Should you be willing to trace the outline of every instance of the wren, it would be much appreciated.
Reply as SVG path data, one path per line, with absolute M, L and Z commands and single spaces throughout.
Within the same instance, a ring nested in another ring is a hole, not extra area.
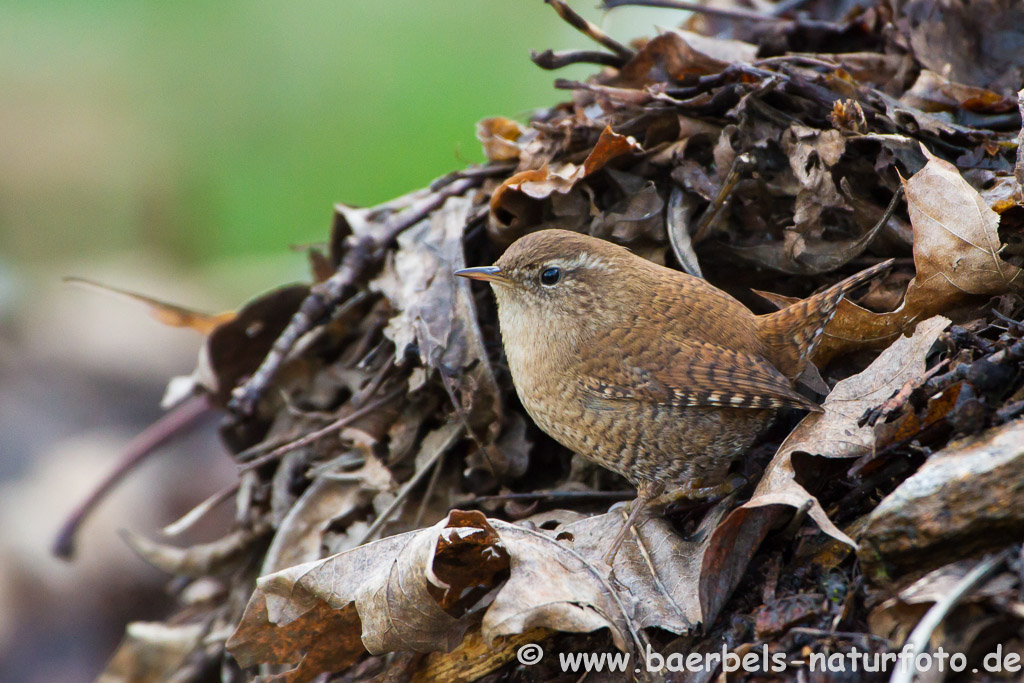
M 793 388 L 824 329 L 845 294 L 891 267 L 892 259 L 865 270 L 821 292 L 768 315 L 756 315 L 735 298 L 702 279 L 653 263 L 609 242 L 565 230 L 543 230 L 526 235 L 513 243 L 493 266 L 461 269 L 455 275 L 490 282 L 497 301 L 501 336 L 515 388 L 524 407 L 539 427 L 567 448 L 627 478 L 639 491 L 628 519 L 604 558 L 609 565 L 632 525 L 650 504 L 679 499 L 704 499 L 724 495 L 735 485 L 727 477 L 731 461 L 749 448 L 782 407 L 821 411 L 820 406 Z

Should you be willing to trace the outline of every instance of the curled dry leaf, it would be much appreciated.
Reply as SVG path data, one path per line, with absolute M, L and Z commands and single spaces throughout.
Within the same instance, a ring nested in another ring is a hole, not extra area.
M 255 370 L 309 292 L 309 287 L 304 285 L 293 285 L 280 288 L 263 295 L 245 305 L 232 320 L 215 328 L 209 335 L 200 352 L 198 365 L 193 375 L 194 381 L 209 390 L 218 402 L 227 403 L 232 389 Z
M 758 50 L 755 46 L 739 41 L 710 38 L 692 32 L 680 30 L 671 30 L 662 33 L 646 43 L 608 84 L 618 87 L 641 89 L 654 83 L 661 83 L 667 80 L 680 83 L 699 76 L 718 73 L 734 62 L 752 60 Z
M 214 314 L 205 313 L 167 302 L 145 295 L 78 277 L 65 277 L 65 282 L 113 294 L 142 303 L 147 306 L 152 317 L 160 323 L 173 327 L 189 328 L 203 335 L 208 335 L 219 326 L 232 320 L 236 316 L 233 311 Z
M 96 683 L 121 683 L 125 681 L 136 683 L 159 683 L 174 679 L 201 640 L 204 628 L 201 624 L 166 625 L 162 623 L 134 622 L 127 626 L 124 639 L 100 676 L 96 679 Z
M 922 70 L 912 88 L 902 95 L 899 101 L 927 112 L 944 111 L 951 111 L 961 107 L 973 111 L 989 111 L 1002 112 L 1013 108 L 1014 104 L 1012 99 L 986 89 L 952 82 L 935 72 L 926 69 Z
M 846 140 L 843 134 L 835 129 L 820 131 L 801 125 L 791 125 L 782 138 L 781 143 L 788 157 L 791 168 L 801 187 L 797 193 L 793 219 L 797 231 L 808 234 L 811 230 L 821 230 L 822 213 L 827 210 L 850 210 L 848 206 L 836 187 L 831 170 L 839 161 L 846 149 Z
M 483 343 L 476 315 L 476 309 L 468 281 L 454 276 L 453 272 L 465 266 L 462 248 L 462 235 L 472 204 L 471 198 L 450 198 L 442 208 L 401 235 L 392 267 L 370 285 L 385 294 L 399 314 L 390 319 L 385 334 L 395 342 L 396 362 L 403 363 L 407 348 L 415 344 L 424 366 L 438 371 L 445 383 L 450 375 L 473 390 L 463 392 L 464 409 L 475 432 L 487 442 L 493 442 L 501 425 L 500 395 Z
M 491 161 L 506 161 L 519 159 L 521 153 L 526 144 L 536 138 L 536 131 L 528 128 L 514 120 L 502 117 L 495 117 L 482 120 L 477 124 L 477 139 L 481 142 L 485 156 Z
M 383 539 L 322 560 L 292 567 L 258 579 L 256 591 L 227 647 L 242 665 L 299 663 L 284 680 L 305 681 L 321 673 L 340 669 L 366 652 L 412 651 L 451 651 L 478 617 L 476 608 L 485 606 L 491 590 L 500 586 L 483 618 L 482 633 L 487 641 L 538 627 L 580 633 L 608 627 L 617 646 L 626 649 L 630 626 L 620 603 L 601 572 L 565 544 L 548 535 L 485 517 L 481 513 L 454 511 L 433 527 Z
M 673 187 L 670 193 L 666 218 L 666 229 L 675 257 L 685 271 L 691 275 L 703 278 L 698 259 L 694 250 L 691 237 L 688 228 L 689 222 L 695 211 L 697 203 L 695 195 L 685 192 L 678 187 Z
M 329 472 L 320 472 L 309 487 L 290 508 L 279 526 L 267 551 L 260 572 L 262 576 L 282 569 L 322 558 L 324 535 L 333 520 L 344 517 L 369 504 L 377 493 L 394 488 L 390 473 L 376 457 L 368 452 L 365 464 L 357 470 L 340 476 L 334 476 Z
M 832 458 L 851 458 L 871 452 L 875 434 L 870 426 L 858 427 L 856 423 L 865 410 L 882 402 L 907 381 L 925 373 L 925 358 L 929 349 L 949 323 L 947 319 L 937 316 L 920 324 L 912 337 L 899 339 L 862 372 L 838 383 L 823 404 L 824 412 L 808 414 L 782 444 L 770 463 L 750 500 L 735 510 L 713 531 L 701 578 L 701 594 L 724 601 L 741 578 L 747 563 L 776 519 L 786 507 L 805 510 L 824 532 L 852 546 L 857 544 L 832 523 L 818 501 L 798 482 L 792 455 L 797 452 Z
M 945 312 L 977 296 L 992 296 L 1019 289 L 1024 282 L 1019 269 L 1000 258 L 1001 245 L 998 233 L 999 216 L 963 178 L 953 165 L 932 155 L 922 147 L 928 159 L 926 166 L 904 183 L 914 237 L 914 260 L 916 273 L 899 308 L 889 313 L 873 313 L 845 299 L 841 302 L 815 353 L 814 361 L 822 365 L 838 355 L 862 348 L 883 348 L 902 333 L 928 317 Z
M 692 540 L 681 537 L 664 517 L 656 516 L 644 522 L 628 536 L 616 555 L 614 562 L 614 577 L 617 584 L 623 587 L 618 596 L 636 630 L 654 627 L 680 634 L 687 634 L 703 624 L 711 624 L 717 613 L 708 609 L 711 605 L 724 603 L 701 594 L 700 583 L 701 568 L 705 561 L 712 530 L 721 520 L 729 508 L 729 500 L 723 500 L 705 515 L 700 526 L 691 536 Z M 555 535 L 577 553 L 595 563 L 599 563 L 607 551 L 610 540 L 616 536 L 625 520 L 625 513 L 615 511 L 573 522 L 557 529 Z
M 904 642 L 926 611 L 935 603 L 940 601 L 950 593 L 978 563 L 978 560 L 968 559 L 951 563 L 932 571 L 901 590 L 896 596 L 886 600 L 872 611 L 868 618 L 868 625 L 872 633 L 899 643 Z M 991 598 L 1007 596 L 1015 586 L 1016 580 L 1012 574 L 1002 572 L 979 585 L 961 600 L 961 605 L 967 605 Z M 957 645 L 964 650 L 968 647 L 968 643 L 961 641 Z
M 581 165 L 565 162 L 552 166 L 546 164 L 540 169 L 522 171 L 507 178 L 493 193 L 490 200 L 491 230 L 493 236 L 499 237 L 509 228 L 523 227 L 528 221 L 533 204 L 556 193 L 566 194 L 582 179 L 596 172 L 614 159 L 624 155 L 643 151 L 639 143 L 630 136 L 614 133 L 610 126 L 606 126 L 589 154 Z M 506 235 L 502 241 L 511 243 L 518 235 Z
M 944 74 L 954 81 L 973 84 L 1002 92 L 1018 87 L 1024 79 L 1024 68 L 1018 58 L 1024 42 L 1024 7 L 1014 0 L 978 0 L 971 2 L 964 0 L 895 0 L 892 4 L 895 15 L 895 26 L 905 36 L 916 59 L 927 68 Z
M 612 640 L 619 649 L 627 649 L 632 629 L 621 602 L 606 578 L 607 568 L 602 565 L 597 566 L 553 536 L 497 520 L 489 520 L 501 538 L 501 545 L 510 553 L 511 575 L 484 616 L 482 625 L 484 637 L 489 641 L 500 636 L 518 634 L 534 628 L 546 628 L 569 632 L 587 632 L 609 627 Z
M 224 572 L 234 568 L 249 546 L 266 533 L 264 529 L 239 529 L 216 541 L 184 548 L 155 542 L 139 534 L 123 529 L 121 534 L 127 544 L 144 560 L 151 565 L 169 574 L 193 577 L 200 577 Z

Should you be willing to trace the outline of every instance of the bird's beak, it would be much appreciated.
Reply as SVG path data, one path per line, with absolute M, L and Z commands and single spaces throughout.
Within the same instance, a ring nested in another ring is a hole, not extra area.
M 501 274 L 501 269 L 497 266 L 482 266 L 462 269 L 455 271 L 454 275 L 472 279 L 489 282 L 494 284 L 511 285 L 513 282 Z

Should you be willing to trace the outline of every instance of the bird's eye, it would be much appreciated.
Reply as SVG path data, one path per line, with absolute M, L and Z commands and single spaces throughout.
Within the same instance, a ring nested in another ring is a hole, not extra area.
M 551 267 L 544 270 L 541 274 L 540 280 L 543 286 L 554 286 L 561 278 L 562 272 L 560 268 L 556 267 Z

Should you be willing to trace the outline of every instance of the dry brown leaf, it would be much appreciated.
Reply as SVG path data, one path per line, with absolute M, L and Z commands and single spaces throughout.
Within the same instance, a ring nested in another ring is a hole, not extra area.
M 377 493 L 394 488 L 391 474 L 375 456 L 367 452 L 365 464 L 357 470 L 336 476 L 331 472 L 321 468 L 310 485 L 290 508 L 275 533 L 261 566 L 260 575 L 267 575 L 282 569 L 322 558 L 325 533 L 333 520 L 344 517 L 369 504 Z
M 641 89 L 651 84 L 669 81 L 684 82 L 687 78 L 720 72 L 731 63 L 742 61 L 747 62 L 753 59 L 757 50 L 756 46 L 739 41 L 710 38 L 692 32 L 680 30 L 669 30 L 648 41 L 644 46 L 619 72 L 608 84 L 618 87 Z
M 783 149 L 789 159 L 790 167 L 800 184 L 796 197 L 793 220 L 797 231 L 808 236 L 818 236 L 823 228 L 821 224 L 822 214 L 824 210 L 851 210 L 838 190 L 833 179 L 831 169 L 839 161 L 846 148 L 846 139 L 840 131 L 834 129 L 821 131 L 801 125 L 793 124 L 784 134 L 781 141 Z
M 129 530 L 122 530 L 121 534 L 127 545 L 143 559 L 152 566 L 171 575 L 197 577 L 219 574 L 236 568 L 245 551 L 258 539 L 265 534 L 266 526 L 261 529 L 238 529 L 218 540 L 185 548 L 156 542 Z
M 124 639 L 103 671 L 96 679 L 96 683 L 161 683 L 172 679 L 180 670 L 203 636 L 203 626 L 199 624 L 166 625 L 162 623 L 134 622 L 127 626 Z
M 825 240 L 805 237 L 793 230 L 786 230 L 783 234 L 783 240 L 768 242 L 759 245 L 746 247 L 735 246 L 731 249 L 741 257 L 777 271 L 793 274 L 816 274 L 829 272 L 838 268 L 860 255 L 876 237 L 885 224 L 879 224 L 859 238 L 851 240 Z M 757 291 L 758 294 L 781 307 L 797 302 L 798 298 Z
M 980 86 L 1008 94 L 1018 88 L 1024 79 L 1024 69 L 1019 58 L 1024 46 L 1024 7 L 1016 0 L 893 0 L 894 25 L 908 42 L 914 55 L 924 67 L 943 74 L 954 81 Z
M 226 643 L 226 649 L 243 668 L 266 664 L 296 666 L 266 680 L 290 683 L 305 683 L 325 672 L 341 671 L 366 653 L 359 638 L 360 622 L 354 603 L 349 603 L 339 610 L 320 599 L 308 599 L 301 614 L 285 621 L 268 609 L 266 594 L 257 586 L 236 629 Z
M 580 633 L 608 627 L 617 646 L 627 648 L 632 630 L 613 589 L 598 570 L 561 541 L 545 534 L 484 517 L 481 513 L 455 511 L 432 527 L 387 538 L 332 557 L 286 569 L 260 578 L 245 615 L 227 646 L 243 666 L 265 663 L 300 663 L 287 680 L 302 681 L 370 652 L 452 650 L 478 615 L 467 610 L 497 585 L 501 585 L 483 619 L 483 635 L 488 641 L 539 627 Z
M 589 232 L 593 236 L 636 247 L 640 244 L 656 244 L 664 240 L 665 232 L 665 219 L 662 214 L 666 204 L 652 181 L 641 182 L 640 187 L 626 195 L 623 199 L 592 219 Z
M 468 281 L 454 276 L 453 272 L 465 266 L 462 248 L 462 233 L 472 205 L 472 199 L 459 197 L 450 199 L 428 219 L 405 231 L 398 239 L 398 247 L 392 266 L 371 283 L 371 287 L 385 294 L 399 313 L 389 320 L 385 334 L 395 342 L 396 363 L 403 364 L 407 348 L 415 344 L 425 367 L 438 370 L 442 380 L 472 389 L 462 392 L 463 408 L 475 433 L 486 442 L 493 442 L 501 428 L 502 412 L 499 392 L 482 339 L 476 315 L 476 308 Z
M 482 120 L 477 124 L 476 136 L 483 146 L 484 153 L 489 161 L 506 161 L 518 159 L 524 147 L 531 141 L 536 138 L 536 131 L 526 127 L 516 121 L 503 117 L 495 117 Z
M 857 421 L 865 410 L 882 402 L 907 381 L 925 372 L 925 355 L 949 321 L 941 317 L 935 317 L 920 324 L 912 337 L 899 339 L 862 372 L 838 383 L 823 404 L 824 412 L 808 414 L 782 444 L 770 463 L 750 500 L 730 513 L 713 533 L 701 574 L 701 595 L 710 600 L 708 610 L 714 614 L 741 579 L 747 564 L 777 518 L 787 507 L 805 510 L 824 532 L 854 547 L 856 543 L 833 524 L 818 501 L 798 482 L 792 456 L 797 451 L 830 458 L 850 458 L 870 452 L 875 441 L 871 426 L 857 427 Z
M 310 287 L 303 285 L 292 285 L 276 289 L 261 296 L 246 304 L 233 319 L 211 331 L 200 351 L 198 365 L 191 378 L 191 382 L 208 390 L 218 402 L 227 403 L 232 389 L 255 370 L 308 294 Z
M 923 69 L 912 88 L 900 97 L 901 102 L 926 112 L 951 111 L 961 107 L 969 110 L 983 112 L 1003 112 L 1011 109 L 1016 105 L 1012 99 L 987 89 L 952 82 L 935 72 Z
M 567 543 L 551 535 L 497 520 L 488 520 L 500 536 L 502 546 L 510 553 L 511 575 L 484 616 L 482 626 L 484 638 L 489 642 L 500 636 L 519 634 L 534 628 L 545 628 L 568 632 L 588 632 L 608 627 L 614 644 L 624 651 L 635 641 L 635 634 L 620 599 L 606 578 L 607 567 L 587 560 Z
M 898 595 L 885 601 L 871 612 L 868 618 L 868 625 L 872 633 L 902 643 L 929 607 L 949 594 L 979 562 L 975 559 L 966 559 L 935 569 L 900 591 Z M 1016 581 L 1012 574 L 1004 573 L 995 576 L 978 586 L 962 599 L 961 604 L 975 602 L 1005 594 L 1015 587 Z
M 434 527 L 383 539 L 325 559 L 292 567 L 260 578 L 246 612 L 227 646 L 243 667 L 261 663 L 300 663 L 288 680 L 305 681 L 323 672 L 339 670 L 368 651 L 377 652 L 396 650 L 430 651 L 451 649 L 457 644 L 471 620 L 452 617 L 441 607 L 431 590 L 444 592 L 444 586 L 432 567 L 442 534 L 450 534 L 456 542 L 480 533 L 494 542 L 493 532 L 479 513 L 455 513 Z M 470 586 L 447 584 L 456 596 Z M 470 514 L 474 516 L 475 527 L 465 525 Z M 480 545 L 469 540 L 474 549 Z
M 833 319 L 826 328 L 814 357 L 816 363 L 823 365 L 836 356 L 861 348 L 881 348 L 922 320 L 947 311 L 977 296 L 993 296 L 1021 287 L 1023 280 L 1020 270 L 999 257 L 1001 246 L 998 233 L 999 217 L 964 179 L 953 165 L 932 155 L 921 146 L 928 159 L 926 166 L 904 183 L 914 237 L 914 259 L 916 272 L 901 306 L 891 313 L 873 313 L 845 299 L 841 302 Z
M 703 278 L 698 258 L 694 250 L 688 227 L 691 219 L 695 212 L 699 202 L 695 195 L 685 192 L 678 187 L 673 187 L 670 193 L 666 215 L 666 229 L 675 257 L 684 270 L 691 275 Z
M 713 622 L 717 613 L 706 608 L 714 601 L 701 594 L 699 580 L 712 531 L 728 509 L 728 503 L 724 501 L 707 513 L 690 541 L 681 537 L 664 517 L 656 516 L 646 521 L 626 537 L 614 560 L 615 583 L 623 587 L 617 594 L 636 629 L 658 628 L 680 634 L 690 633 L 701 624 L 707 625 Z M 625 520 L 624 512 L 616 511 L 583 519 L 559 528 L 553 533 L 573 550 L 593 563 L 604 567 L 602 559 L 612 538 L 617 534 Z
M 633 137 L 614 133 L 610 126 L 606 126 L 591 151 L 581 165 L 565 162 L 551 166 L 545 164 L 541 169 L 521 171 L 507 178 L 492 194 L 490 201 L 492 233 L 500 236 L 502 229 L 493 229 L 495 224 L 505 228 L 520 227 L 530 221 L 531 212 L 536 212 L 536 202 L 547 198 L 555 193 L 566 194 L 582 179 L 598 171 L 611 161 L 626 154 L 643 152 L 642 147 Z
M 193 329 L 203 335 L 208 335 L 219 326 L 233 320 L 236 314 L 232 311 L 215 314 L 203 313 L 145 295 L 78 277 L 65 277 L 64 282 L 121 296 L 130 300 L 140 302 L 147 306 L 152 317 L 167 326 Z

